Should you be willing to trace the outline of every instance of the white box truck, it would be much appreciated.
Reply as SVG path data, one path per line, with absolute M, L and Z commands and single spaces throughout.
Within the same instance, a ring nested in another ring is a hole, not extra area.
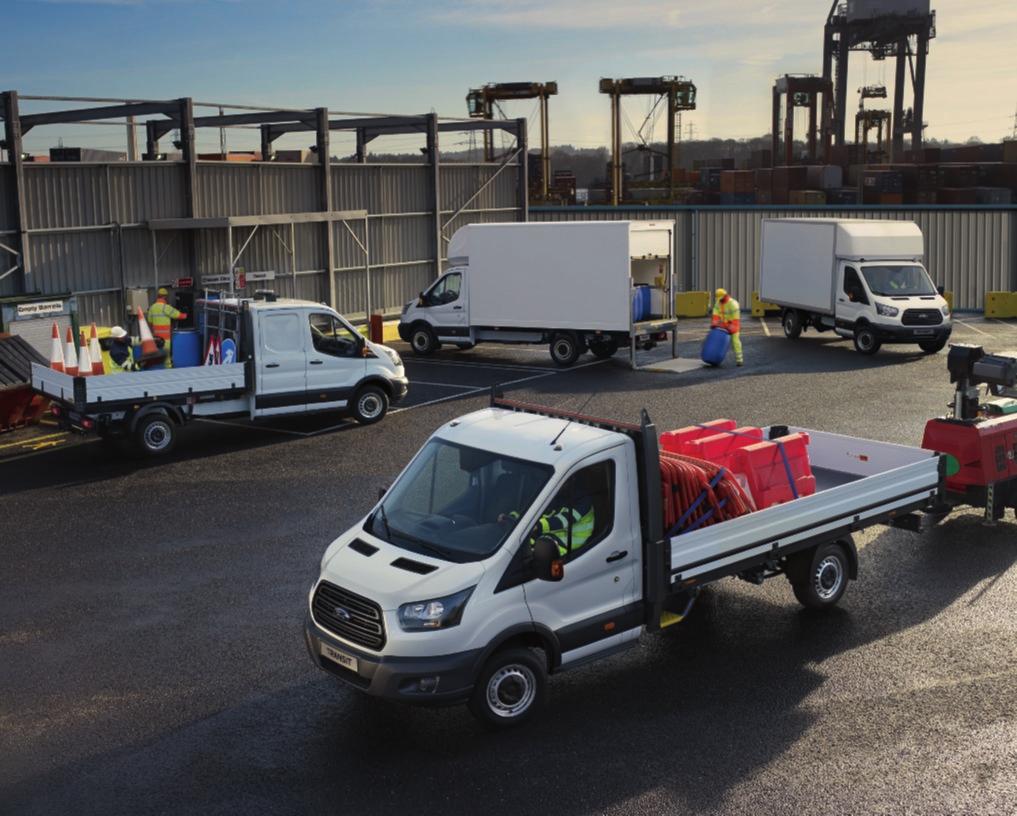
M 689 610 L 701 586 L 729 575 L 756 583 L 784 574 L 799 601 L 811 609 L 833 608 L 858 569 L 851 533 L 881 522 L 916 530 L 914 511 L 935 508 L 942 498 L 945 458 L 932 451 L 808 430 L 816 493 L 690 531 L 664 525 L 663 488 L 657 432 L 644 411 L 639 425 L 598 419 L 495 398 L 491 407 L 442 424 L 366 517 L 336 538 L 323 554 L 319 577 L 309 591 L 304 641 L 315 665 L 368 694 L 423 705 L 469 701 L 472 712 L 493 727 L 509 727 L 533 715 L 546 696 L 547 676 L 634 647 L 642 633 L 679 622 Z M 541 520 L 583 493 L 595 511 L 588 540 L 562 557 L 558 539 L 543 536 Z M 766 428 L 767 438 L 778 438 L 801 428 Z
M 202 302 L 207 333 L 236 342 L 238 362 L 84 377 L 72 376 L 35 363 L 32 368 L 32 389 L 50 398 L 60 426 L 82 433 L 95 433 L 104 439 L 129 441 L 139 453 L 149 456 L 165 455 L 174 448 L 180 428 L 194 418 L 234 416 L 249 419 L 330 411 L 352 416 L 360 424 L 371 424 L 383 419 L 390 405 L 404 398 L 409 387 L 402 361 L 394 349 L 368 341 L 336 311 L 322 304 L 267 295 L 261 299 L 224 299 Z
M 912 222 L 856 219 L 808 218 L 763 219 L 760 273 L 760 299 L 782 307 L 783 332 L 790 339 L 796 339 L 810 326 L 820 332 L 831 330 L 844 338 L 853 338 L 856 350 L 868 356 L 877 352 L 883 343 L 915 343 L 926 353 L 936 353 L 945 347 L 952 330 L 950 308 L 923 266 L 924 244 L 920 228 Z
M 674 276 L 672 255 L 674 222 L 603 221 L 580 222 L 471 224 L 454 232 L 447 249 L 449 270 L 417 298 L 404 306 L 399 326 L 400 337 L 419 355 L 430 355 L 444 343 L 467 349 L 480 342 L 523 343 L 548 343 L 552 359 L 561 366 L 571 366 L 587 349 L 600 358 L 612 357 L 622 344 L 629 346 L 634 365 L 636 345 L 648 346 L 670 331 L 675 354 Z

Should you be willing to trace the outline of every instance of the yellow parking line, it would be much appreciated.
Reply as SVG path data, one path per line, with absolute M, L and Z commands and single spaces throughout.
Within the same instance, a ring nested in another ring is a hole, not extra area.
M 61 432 L 38 436 L 28 439 L 16 442 L 11 442 L 0 445 L 0 449 L 3 449 L 13 447 L 27 447 L 37 443 L 43 440 L 51 439 L 55 437 L 62 437 L 67 435 L 67 432 L 61 431 Z

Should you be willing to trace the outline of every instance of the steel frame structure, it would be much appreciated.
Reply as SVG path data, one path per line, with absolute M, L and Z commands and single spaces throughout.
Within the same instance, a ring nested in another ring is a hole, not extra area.
M 887 14 L 876 17 L 851 20 L 847 14 L 847 7 L 838 0 L 833 1 L 824 29 L 823 62 L 823 79 L 833 81 L 836 61 L 836 74 L 832 118 L 832 133 L 824 133 L 824 143 L 832 137 L 838 147 L 844 146 L 847 114 L 847 88 L 849 56 L 851 51 L 868 51 L 875 60 L 893 57 L 895 61 L 895 81 L 893 111 L 892 155 L 895 161 L 902 159 L 906 124 L 910 121 L 912 151 L 918 151 L 922 145 L 926 64 L 930 40 L 935 37 L 935 10 L 927 14 Z M 908 67 L 913 93 L 913 111 L 909 121 L 904 112 L 904 89 Z
M 494 117 L 494 110 L 499 101 L 539 99 L 539 116 L 541 152 L 540 157 L 542 178 L 540 200 L 545 202 L 548 196 L 550 173 L 549 119 L 548 104 L 548 97 L 558 93 L 557 82 L 545 82 L 489 83 L 479 88 L 470 89 L 466 98 L 469 118 L 492 121 Z M 494 162 L 493 130 L 484 129 L 483 134 L 484 158 L 486 162 Z
M 623 177 L 622 166 L 621 97 L 625 95 L 656 95 L 667 99 L 667 172 L 670 200 L 674 197 L 674 173 L 677 157 L 675 122 L 676 113 L 695 110 L 697 89 L 693 82 L 681 76 L 663 76 L 619 79 L 601 78 L 598 92 L 610 95 L 611 103 L 612 145 L 611 176 L 612 204 L 619 205 Z
M 819 134 L 828 130 L 831 105 L 832 84 L 829 80 L 811 75 L 798 75 L 786 74 L 775 81 L 772 92 L 772 166 L 779 166 L 782 99 L 784 113 L 783 136 L 784 155 L 783 166 L 793 165 L 794 125 L 794 110 L 804 106 L 808 111 L 808 130 L 807 139 L 808 161 L 814 164 L 817 160 L 817 147 Z M 823 162 L 829 163 L 829 145 L 824 139 L 823 148 Z M 817 125 L 817 109 L 821 110 L 822 123 Z M 820 96 L 822 96 L 822 104 L 820 108 Z

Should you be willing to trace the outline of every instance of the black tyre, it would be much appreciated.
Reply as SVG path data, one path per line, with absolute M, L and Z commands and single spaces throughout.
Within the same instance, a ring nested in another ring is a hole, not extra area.
M 589 349 L 593 355 L 599 359 L 607 359 L 613 356 L 617 353 L 619 346 L 617 339 L 611 338 L 606 339 L 591 340 L 589 343 Z
M 801 335 L 804 327 L 800 313 L 796 310 L 792 309 L 786 309 L 783 314 L 782 319 L 782 324 L 785 335 L 788 339 L 798 339 Z
M 881 347 L 881 342 L 872 328 L 868 326 L 864 325 L 855 329 L 854 336 L 854 347 L 860 353 L 867 356 L 873 355 L 879 351 Z
M 468 704 L 472 714 L 490 728 L 501 730 L 521 724 L 530 718 L 545 703 L 547 695 L 547 672 L 545 663 L 538 653 L 526 648 L 516 648 L 496 653 L 485 665 L 479 674 Z
M 369 425 L 380 421 L 386 414 L 389 407 L 389 396 L 380 386 L 372 385 L 365 385 L 357 391 L 352 400 L 350 408 L 353 417 L 360 425 Z
M 570 332 L 557 332 L 552 336 L 549 347 L 552 360 L 559 366 L 568 367 L 574 364 L 582 353 L 582 347 L 576 335 Z
M 837 604 L 846 589 L 849 578 L 849 559 L 846 549 L 840 544 L 835 542 L 819 546 L 813 552 L 806 569 L 799 569 L 793 576 L 789 576 L 795 596 L 802 605 L 810 609 L 827 609 Z M 801 567 L 807 566 L 802 562 Z
M 439 349 L 440 345 L 435 334 L 429 325 L 425 323 L 417 323 L 411 329 L 409 341 L 411 347 L 414 353 L 418 356 L 429 356 Z
M 918 343 L 920 349 L 924 352 L 930 354 L 938 353 L 940 351 L 947 345 L 947 339 L 938 339 L 936 340 L 922 341 Z
M 132 441 L 135 449 L 141 456 L 152 457 L 168 454 L 175 447 L 177 432 L 177 427 L 175 423 L 168 415 L 159 413 L 146 416 L 139 421 L 132 434 Z

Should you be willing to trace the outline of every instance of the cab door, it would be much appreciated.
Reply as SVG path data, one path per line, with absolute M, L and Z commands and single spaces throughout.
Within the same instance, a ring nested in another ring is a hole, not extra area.
M 310 411 L 344 408 L 352 396 L 353 390 L 365 375 L 367 362 L 362 353 L 364 346 L 363 338 L 348 324 L 334 314 L 314 311 L 306 315 L 306 330 L 309 334 L 309 344 L 307 371 L 307 407 Z
M 555 582 L 532 579 L 523 584 L 525 596 L 534 623 L 549 627 L 557 636 L 565 665 L 617 647 L 638 637 L 642 629 L 643 611 L 639 584 L 641 555 L 638 524 L 633 524 L 631 500 L 628 489 L 637 479 L 618 449 L 594 456 L 583 462 L 568 476 L 555 496 L 541 511 L 541 517 L 565 507 L 583 508 L 588 496 L 594 511 L 593 533 L 584 545 L 565 556 L 563 580 Z M 534 534 L 532 530 L 521 545 L 527 547 Z
M 451 339 L 465 337 L 469 335 L 469 319 L 465 277 L 461 271 L 453 270 L 442 277 L 426 292 L 424 298 L 429 307 L 431 323 L 439 339 Z
M 868 315 L 871 310 L 870 301 L 860 274 L 855 266 L 848 264 L 842 264 L 836 296 L 836 304 L 835 315 L 837 328 L 853 330 L 858 319 L 864 315 Z
M 307 335 L 304 316 L 298 311 L 267 309 L 258 314 L 258 347 L 256 375 L 255 416 L 304 412 L 306 403 Z

